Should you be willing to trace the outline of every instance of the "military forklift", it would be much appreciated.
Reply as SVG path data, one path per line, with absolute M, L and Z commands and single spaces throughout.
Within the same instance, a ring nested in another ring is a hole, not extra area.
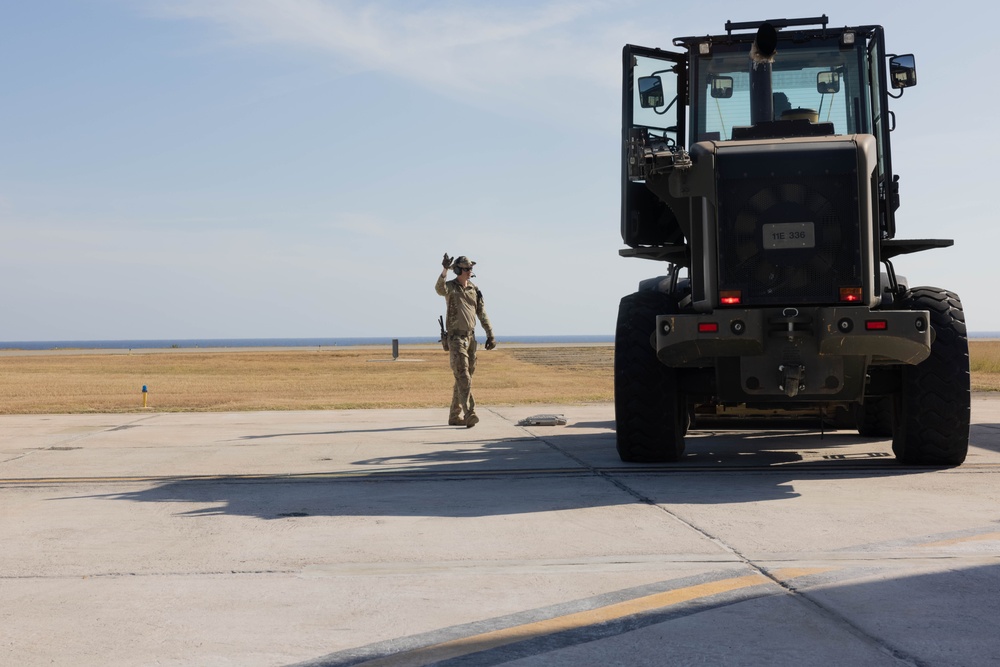
M 621 299 L 616 330 L 614 380 L 618 454 L 626 462 L 674 462 L 683 458 L 688 430 L 719 414 L 813 415 L 838 428 L 856 429 L 861 435 L 892 439 L 892 452 L 903 465 L 961 465 L 968 450 L 971 399 L 967 334 L 961 302 L 955 292 L 933 287 L 914 287 L 893 269 L 893 260 L 901 255 L 951 246 L 951 239 L 897 239 L 899 180 L 893 169 L 890 139 L 896 119 L 888 104 L 918 82 L 914 56 L 886 54 L 882 26 L 831 27 L 825 17 L 725 24 L 725 34 L 674 38 L 678 52 L 628 45 L 623 48 L 622 202 L 620 255 L 664 262 L 667 267 Z

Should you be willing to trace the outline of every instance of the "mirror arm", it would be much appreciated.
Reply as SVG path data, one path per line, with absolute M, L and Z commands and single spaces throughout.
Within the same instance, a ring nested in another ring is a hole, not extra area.
M 666 106 L 662 112 L 657 110 L 654 106 L 653 111 L 658 115 L 663 115 L 667 113 L 673 106 L 677 102 L 677 97 L 675 96 L 669 105 Z

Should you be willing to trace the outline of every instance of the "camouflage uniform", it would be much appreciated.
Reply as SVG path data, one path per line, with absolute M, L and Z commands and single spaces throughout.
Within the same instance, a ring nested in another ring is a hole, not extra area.
M 475 413 L 475 402 L 471 389 L 471 381 L 476 365 L 477 342 L 475 338 L 475 329 L 477 317 L 490 339 L 493 337 L 493 330 L 489 319 L 485 311 L 481 292 L 470 280 L 464 288 L 456 279 L 446 281 L 442 274 L 438 279 L 435 288 L 438 294 L 445 297 L 447 304 L 446 325 L 448 340 L 450 363 L 455 379 L 452 401 L 449 416 L 449 423 L 459 423 L 463 411 L 466 419 Z M 461 256 L 458 261 L 466 260 Z

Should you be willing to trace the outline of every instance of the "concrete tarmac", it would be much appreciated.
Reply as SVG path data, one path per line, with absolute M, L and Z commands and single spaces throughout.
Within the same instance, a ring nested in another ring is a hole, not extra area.
M 889 442 L 803 427 L 746 431 L 721 428 L 690 433 L 685 462 L 650 466 L 622 464 L 615 453 L 612 405 L 480 407 L 481 423 L 472 429 L 447 427 L 445 409 L 287 412 L 0 416 L 0 664 L 97 666 L 458 665 L 574 666 L 585 665 L 1000 665 L 1000 397 L 976 395 L 973 402 L 972 448 L 964 466 L 947 469 L 904 467 L 893 461 Z M 521 426 L 520 420 L 543 412 L 565 415 L 563 426 Z

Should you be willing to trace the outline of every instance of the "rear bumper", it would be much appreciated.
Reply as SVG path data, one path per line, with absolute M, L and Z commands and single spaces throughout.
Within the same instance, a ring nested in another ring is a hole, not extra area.
M 726 309 L 707 314 L 664 315 L 657 317 L 656 346 L 658 358 L 668 366 L 706 365 L 704 361 L 718 357 L 764 355 L 769 346 L 791 344 L 813 348 L 821 355 L 882 357 L 907 364 L 918 364 L 930 355 L 931 335 L 928 311 L 873 311 L 866 307 L 831 307 L 826 308 L 776 309 Z M 792 316 L 790 309 L 799 312 L 798 316 Z
M 928 311 L 873 311 L 864 306 L 840 307 L 721 309 L 705 314 L 664 315 L 657 317 L 655 344 L 657 357 L 665 365 L 678 368 L 715 366 L 720 396 L 736 400 L 767 397 L 857 400 L 863 392 L 866 371 L 873 359 L 886 363 L 918 364 L 929 356 L 932 336 Z M 788 389 L 789 368 L 795 368 L 796 391 Z

